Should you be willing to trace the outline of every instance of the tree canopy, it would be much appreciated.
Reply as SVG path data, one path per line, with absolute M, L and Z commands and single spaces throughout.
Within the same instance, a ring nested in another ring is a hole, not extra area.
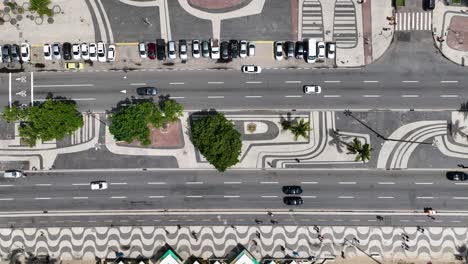
M 207 160 L 219 171 L 224 171 L 228 168 L 238 163 L 242 145 L 241 135 L 230 121 L 226 119 L 224 115 L 220 113 L 218 113 L 195 120 L 191 130 L 192 141 L 194 145 Z
M 304 119 L 302 119 L 298 121 L 300 122 L 296 122 L 288 127 L 287 129 L 288 129 L 292 132 L 294 136 L 294 140 L 297 141 L 297 139 L 301 136 L 308 140 L 309 139 L 309 135 L 308 133 L 310 130 L 310 122 L 305 122 Z
M 365 162 L 369 160 L 370 160 L 371 155 L 371 151 L 373 151 L 373 149 L 369 146 L 371 145 L 367 143 L 363 145 L 362 144 L 357 138 L 354 138 L 351 144 L 347 144 L 348 154 L 356 154 L 355 162 L 356 161 L 361 161 Z
M 77 111 L 75 102 L 69 101 L 48 99 L 43 103 L 28 107 L 20 108 L 18 106 L 6 107 L 2 117 L 8 122 L 21 121 L 19 132 L 22 139 L 30 146 L 34 146 L 39 139 L 46 141 L 54 139 L 59 140 L 72 133 L 79 128 L 83 126 L 83 119 L 81 113 Z

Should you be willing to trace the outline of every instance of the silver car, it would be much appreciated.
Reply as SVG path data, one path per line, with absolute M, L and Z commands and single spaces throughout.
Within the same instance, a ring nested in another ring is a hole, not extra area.
M 58 43 L 54 43 L 52 46 L 52 54 L 53 59 L 59 60 L 61 59 L 61 55 L 60 44 Z

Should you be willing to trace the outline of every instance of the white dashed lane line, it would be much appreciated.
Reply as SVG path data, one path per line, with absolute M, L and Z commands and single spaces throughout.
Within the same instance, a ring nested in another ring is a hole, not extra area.
M 300 98 L 303 96 L 299 95 L 287 95 L 284 97 L 289 98 Z
M 263 82 L 259 81 L 249 81 L 244 83 L 248 84 L 260 84 Z
M 167 183 L 165 182 L 149 182 L 146 184 L 153 185 L 162 185 Z
M 445 98 L 456 98 L 460 96 L 458 95 L 440 95 L 440 97 Z
M 235 195 L 226 195 L 222 197 L 226 198 L 238 198 L 241 196 Z
M 245 98 L 261 98 L 264 96 L 245 96 Z
M 317 196 L 300 196 L 303 198 L 317 198 Z
M 453 199 L 458 200 L 464 200 L 468 199 L 468 197 L 453 197 Z
M 339 184 L 348 185 L 353 185 L 357 183 L 355 182 L 339 182 Z
M 53 184 L 34 184 L 37 186 L 50 186 Z
M 264 196 L 260 196 L 263 198 L 276 198 L 279 196 L 271 196 L 268 195 Z
M 80 199 L 88 199 L 88 197 L 74 197 L 72 198 L 77 200 Z
M 221 99 L 225 97 L 223 96 L 209 96 L 206 98 L 213 99 Z
M 203 196 L 196 196 L 190 195 L 192 196 L 186 196 L 186 198 L 203 198 Z
M 364 95 L 361 97 L 370 98 L 374 98 L 381 97 L 381 95 Z
M 336 80 L 327 80 L 329 81 L 324 81 L 324 83 L 339 83 L 342 81 Z
M 404 83 L 419 83 L 419 81 L 407 80 L 405 81 L 401 81 Z
M 190 182 L 184 182 L 187 184 L 193 184 L 191 185 L 198 184 L 202 184 L 205 182 L 197 181 L 192 181 Z
M 322 97 L 327 98 L 338 98 L 342 96 L 340 95 L 325 95 Z
M 15 185 L 0 185 L 0 187 L 13 187 Z
M 40 197 L 36 198 L 33 199 L 37 200 L 49 200 L 52 198 L 50 197 Z
M 175 82 L 171 83 L 168 84 L 172 85 L 182 85 L 186 83 L 183 82 Z
M 224 84 L 224 82 L 208 82 L 208 84 Z
M 14 198 L 0 198 L 0 201 L 9 201 L 14 200 Z
M 301 81 L 285 81 L 285 83 L 291 83 L 289 84 L 297 83 L 301 83 Z
M 420 185 L 431 185 L 434 183 L 432 182 L 416 182 L 413 184 Z
M 301 182 L 301 184 L 318 184 L 318 182 Z
M 170 96 L 170 99 L 182 99 L 186 98 L 184 97 L 178 96 L 180 97 L 176 96 Z
M 127 183 L 125 182 L 116 182 L 114 183 L 112 182 L 109 184 L 114 185 L 127 185 Z
M 420 197 L 416 197 L 416 199 L 434 199 L 434 197 L 428 196 L 422 196 Z
M 454 80 L 443 80 L 445 81 L 440 81 L 440 83 L 458 83 L 458 81 Z
M 362 82 L 366 83 L 377 83 L 380 81 L 370 80 L 367 80 Z
M 113 196 L 109 198 L 113 199 L 125 199 L 128 197 L 124 196 Z
M 379 196 L 378 199 L 394 199 L 394 197 L 392 196 Z
M 396 183 L 393 182 L 378 182 L 379 185 L 392 185 Z
M 416 98 L 420 96 L 418 95 L 403 95 L 400 97 L 407 98 Z
M 148 198 L 154 199 L 155 198 L 165 198 L 165 196 L 148 196 Z
M 337 198 L 342 199 L 352 199 L 355 197 L 353 196 L 340 196 Z
M 141 86 L 148 85 L 146 83 L 130 83 L 130 86 Z
M 271 181 L 273 182 L 260 182 L 260 184 L 277 184 L 280 182 L 275 182 Z
M 243 182 L 224 182 L 224 184 L 240 184 Z
M 74 183 L 71 185 L 76 186 L 86 186 L 91 184 L 88 183 Z

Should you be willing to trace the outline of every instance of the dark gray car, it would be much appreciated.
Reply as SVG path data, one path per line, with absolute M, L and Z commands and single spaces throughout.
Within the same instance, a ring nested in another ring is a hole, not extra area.
M 201 45 L 202 52 L 202 56 L 206 58 L 210 56 L 210 52 L 209 45 L 208 41 L 203 41 Z
M 154 87 L 139 87 L 141 88 L 137 88 L 137 94 L 141 96 L 152 96 L 157 95 L 157 89 Z
M 8 63 L 11 62 L 11 45 L 7 44 L 5 44 L 4 46 L 3 44 L 2 51 L 2 60 L 4 63 Z
M 11 57 L 13 61 L 20 61 L 20 48 L 17 44 L 13 44 L 11 47 Z
M 285 51 L 287 58 L 291 58 L 294 57 L 294 42 L 290 41 L 287 41 L 285 47 Z

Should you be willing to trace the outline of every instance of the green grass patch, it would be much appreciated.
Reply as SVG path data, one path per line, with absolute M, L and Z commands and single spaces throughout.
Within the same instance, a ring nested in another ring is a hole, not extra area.
M 452 0 L 452 4 L 461 4 L 461 0 Z
M 405 0 L 396 0 L 396 5 L 399 6 L 405 6 Z

